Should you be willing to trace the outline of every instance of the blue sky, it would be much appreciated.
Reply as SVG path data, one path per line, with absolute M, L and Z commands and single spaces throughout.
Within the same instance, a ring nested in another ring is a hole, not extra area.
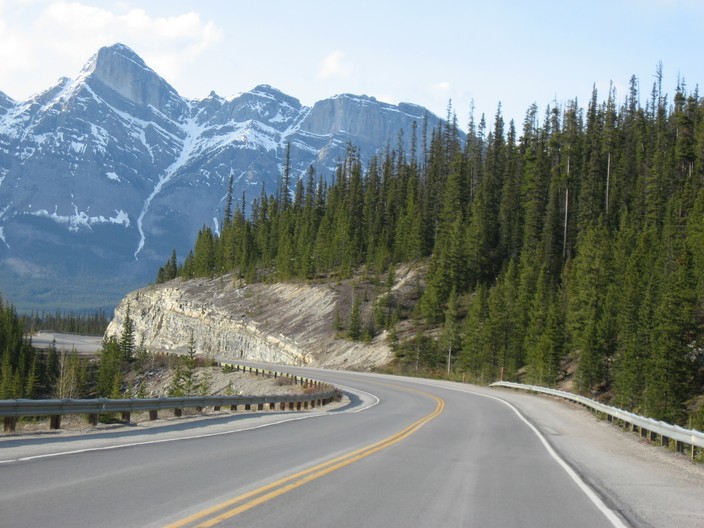
M 73 77 L 100 46 L 121 42 L 130 46 L 185 97 L 204 97 L 212 90 L 227 97 L 263 84 L 270 84 L 306 104 L 340 93 L 366 94 L 391 103 L 414 102 L 444 117 L 450 98 L 462 128 L 466 125 L 472 99 L 478 114 L 486 113 L 490 121 L 501 101 L 504 117 L 520 123 L 527 109 L 534 101 L 542 109 L 554 101 L 562 102 L 577 97 L 582 105 L 587 102 L 594 84 L 604 98 L 612 80 L 622 101 L 631 75 L 637 75 L 644 98 L 649 94 L 658 62 L 663 64 L 665 91 L 672 93 L 679 77 L 685 78 L 689 90 L 704 81 L 704 0 L 586 0 L 386 1 L 353 1 L 309 0 L 291 1 L 187 0 L 111 1 L 0 0 L 0 90 L 19 101 L 52 85 L 61 76 Z

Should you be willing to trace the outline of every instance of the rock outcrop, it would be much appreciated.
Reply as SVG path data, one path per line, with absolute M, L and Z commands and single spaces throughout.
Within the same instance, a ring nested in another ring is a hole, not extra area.
M 274 363 L 352 369 L 367 369 L 387 364 L 393 356 L 383 333 L 369 343 L 359 343 L 336 337 L 334 323 L 341 297 L 349 298 L 350 285 L 292 283 L 237 285 L 231 276 L 212 279 L 179 280 L 138 290 L 125 297 L 118 306 L 106 336 L 120 336 L 128 307 L 135 332 L 135 342 L 152 352 L 185 352 L 192 334 L 197 352 L 218 358 L 262 361 Z M 342 307 L 341 313 L 346 314 L 348 308 Z

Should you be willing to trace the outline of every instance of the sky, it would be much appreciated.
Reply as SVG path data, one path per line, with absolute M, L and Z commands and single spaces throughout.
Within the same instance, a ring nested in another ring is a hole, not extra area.
M 663 64 L 663 88 L 671 95 L 681 78 L 689 91 L 704 81 L 704 1 L 700 0 L 406 0 L 402 1 L 268 0 L 157 0 L 141 1 L 77 0 L 0 0 L 0 90 L 19 102 L 53 85 L 61 76 L 75 77 L 98 48 L 120 42 L 129 46 L 186 98 L 203 98 L 213 91 L 226 98 L 267 83 L 308 105 L 340 93 L 364 94 L 389 103 L 409 102 L 419 104 L 444 118 L 450 101 L 461 128 L 466 129 L 472 106 L 476 117 L 484 113 L 490 123 L 500 103 L 505 121 L 515 120 L 519 128 L 528 107 L 535 102 L 540 109 L 576 98 L 585 107 L 595 86 L 601 100 L 606 98 L 610 83 L 615 86 L 618 100 L 623 102 L 631 76 L 636 75 L 644 99 L 650 94 L 658 62 Z

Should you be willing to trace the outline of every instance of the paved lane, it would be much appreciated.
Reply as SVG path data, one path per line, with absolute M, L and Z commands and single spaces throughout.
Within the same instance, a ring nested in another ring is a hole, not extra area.
M 40 331 L 32 336 L 32 343 L 34 347 L 41 349 L 47 349 L 54 343 L 58 351 L 72 352 L 74 349 L 78 354 L 95 355 L 102 349 L 102 336 L 88 336 L 80 335 Z
M 102 434 L 94 440 L 82 436 L 50 443 L 35 441 L 27 446 L 5 440 L 0 441 L 0 460 L 16 460 L 24 456 L 42 457 L 0 464 L 0 514 L 3 526 L 147 526 L 182 525 L 190 516 L 193 527 L 219 517 L 219 526 L 395 526 L 598 527 L 615 526 L 547 450 L 530 426 L 503 402 L 480 395 L 405 381 L 351 373 L 315 372 L 313 376 L 365 392 L 351 393 L 352 402 L 337 411 L 322 413 L 285 414 L 221 417 L 200 421 L 197 428 L 184 430 L 183 424 Z M 74 454 L 44 457 L 52 453 L 69 451 Z M 132 445 L 115 449 L 104 449 L 122 443 Z

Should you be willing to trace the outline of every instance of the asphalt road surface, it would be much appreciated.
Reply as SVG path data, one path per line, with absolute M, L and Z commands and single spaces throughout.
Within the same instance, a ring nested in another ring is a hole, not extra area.
M 101 350 L 102 344 L 102 336 L 88 336 L 73 334 L 67 334 L 41 331 L 32 336 L 32 343 L 36 348 L 47 349 L 51 346 L 52 342 L 55 343 L 57 350 L 69 352 L 75 351 L 80 354 L 95 354 Z
M 3 527 L 78 526 L 218 526 L 273 527 L 280 526 L 343 527 L 582 527 L 661 526 L 704 527 L 704 473 L 683 458 L 660 451 L 564 403 L 528 395 L 458 384 L 329 371 L 306 371 L 307 375 L 335 383 L 344 390 L 347 400 L 331 409 L 295 413 L 225 414 L 192 421 L 176 420 L 80 435 L 52 434 L 0 438 L 0 523 Z

